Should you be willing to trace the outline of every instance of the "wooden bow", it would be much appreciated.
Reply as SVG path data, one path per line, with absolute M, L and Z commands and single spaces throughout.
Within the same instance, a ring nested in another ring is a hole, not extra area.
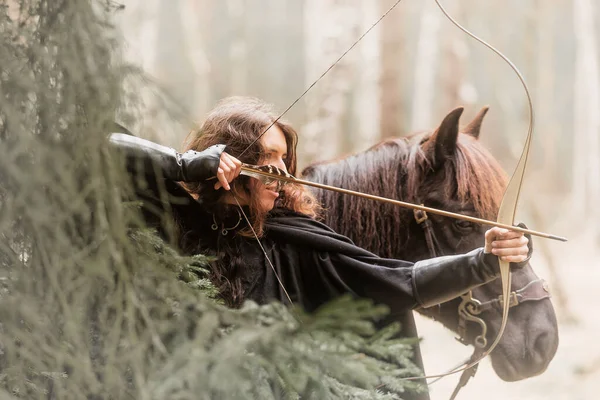
M 516 66 L 503 54 L 498 50 L 469 31 L 452 18 L 447 12 L 441 4 L 439 0 L 434 0 L 437 5 L 445 16 L 456 26 L 465 33 L 491 50 L 503 59 L 513 70 L 517 75 L 524 88 L 528 100 L 529 116 L 529 122 L 528 131 L 521 157 L 504 193 L 498 213 L 497 223 L 504 225 L 513 225 L 524 175 L 526 165 L 529 153 L 534 123 L 534 117 L 533 106 L 530 93 L 526 83 L 522 75 Z M 470 360 L 464 366 L 455 369 L 447 373 L 422 377 L 420 378 L 440 378 L 448 375 L 467 370 L 478 365 L 481 360 L 491 353 L 498 344 L 503 334 L 508 320 L 508 316 L 510 305 L 510 301 L 502 301 L 502 319 L 501 324 L 496 337 L 488 349 L 481 353 L 479 357 L 474 360 Z M 502 298 L 507 300 L 510 296 L 511 288 L 511 277 L 510 262 L 502 261 L 499 257 L 499 262 L 502 285 Z M 456 390 L 452 397 L 453 399 L 456 394 Z
M 507 57 L 494 47 L 470 32 L 451 17 L 441 4 L 439 0 L 435 0 L 437 5 L 445 16 L 456 26 L 465 33 L 491 50 L 505 61 L 517 75 L 525 91 L 528 103 L 529 117 L 528 131 L 523 150 L 516 168 L 508 184 L 502 199 L 500 207 L 498 211 L 497 222 L 504 225 L 513 225 L 524 176 L 527 161 L 529 154 L 532 135 L 534 124 L 534 111 L 531 96 L 527 85 L 522 75 L 518 69 Z M 456 370 L 454 372 L 464 371 L 475 366 L 484 358 L 491 353 L 498 344 L 503 334 L 508 320 L 508 316 L 510 305 L 510 301 L 503 301 L 502 306 L 502 321 L 496 337 L 490 346 L 479 358 Z M 499 262 L 502 284 L 502 298 L 507 300 L 510 296 L 511 288 L 511 276 L 510 263 L 499 258 Z

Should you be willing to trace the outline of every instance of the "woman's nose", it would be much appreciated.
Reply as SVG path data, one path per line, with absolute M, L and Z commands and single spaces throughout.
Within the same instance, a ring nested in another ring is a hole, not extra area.
M 286 172 L 287 172 L 287 168 L 285 163 L 282 159 L 278 159 L 276 163 L 273 165 L 280 169 Z

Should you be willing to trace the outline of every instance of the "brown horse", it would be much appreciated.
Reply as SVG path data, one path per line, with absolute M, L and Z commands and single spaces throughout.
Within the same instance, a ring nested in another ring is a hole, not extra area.
M 459 132 L 459 119 L 463 109 L 459 107 L 447 115 L 437 130 L 382 142 L 366 151 L 337 161 L 312 165 L 303 171 L 304 178 L 317 182 L 410 202 L 487 219 L 495 220 L 507 179 L 497 162 L 478 140 L 482 120 L 488 108 L 483 109 L 470 124 Z M 327 210 L 326 223 L 340 233 L 348 236 L 358 245 L 383 257 L 415 261 L 435 256 L 464 253 L 483 245 L 486 227 L 469 222 L 433 215 L 416 214 L 411 210 L 333 192 L 316 190 L 317 196 Z M 558 343 L 558 330 L 556 317 L 545 285 L 529 265 L 513 273 L 512 288 L 519 291 L 511 297 L 522 301 L 511 309 L 506 329 L 498 347 L 491 354 L 493 368 L 499 377 L 507 381 L 521 380 L 542 373 L 554 356 Z M 459 298 L 438 306 L 417 311 L 440 322 L 462 336 L 465 342 L 483 348 L 495 339 L 501 319 L 501 307 L 497 297 L 502 294 L 500 279 L 472 291 L 473 300 Z

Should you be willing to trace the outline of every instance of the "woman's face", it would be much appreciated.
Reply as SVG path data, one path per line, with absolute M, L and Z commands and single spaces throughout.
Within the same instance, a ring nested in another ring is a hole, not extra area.
M 284 134 L 277 125 L 272 125 L 260 139 L 261 144 L 265 152 L 265 156 L 258 165 L 272 165 L 281 169 L 287 172 L 285 161 L 287 158 L 287 143 Z M 267 186 L 256 179 L 252 179 L 250 184 L 253 195 L 258 197 L 262 210 L 267 212 L 273 209 L 276 200 L 279 195 L 277 188 L 277 181 Z

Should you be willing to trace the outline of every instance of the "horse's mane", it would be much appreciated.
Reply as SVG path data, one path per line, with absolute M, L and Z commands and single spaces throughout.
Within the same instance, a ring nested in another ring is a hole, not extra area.
M 418 201 L 416 197 L 426 176 L 433 168 L 431 160 L 420 145 L 430 137 L 432 133 L 420 133 L 408 137 L 386 140 L 363 152 L 332 162 L 314 164 L 303 170 L 303 175 L 310 180 L 330 185 L 410 202 Z M 360 246 L 382 256 L 391 257 L 407 239 L 407 229 L 400 229 L 410 222 L 413 214 L 410 210 L 388 204 L 329 191 L 319 190 L 315 192 L 323 205 L 337 204 L 337 214 L 325 209 L 325 222 L 338 232 L 348 235 Z M 457 177 L 444 185 L 444 190 L 449 198 L 457 199 L 463 203 L 471 203 L 480 218 L 495 218 L 506 182 L 506 176 L 496 161 L 478 141 L 470 136 L 461 134 L 457 143 L 455 155 L 449 162 L 444 163 L 445 175 Z

